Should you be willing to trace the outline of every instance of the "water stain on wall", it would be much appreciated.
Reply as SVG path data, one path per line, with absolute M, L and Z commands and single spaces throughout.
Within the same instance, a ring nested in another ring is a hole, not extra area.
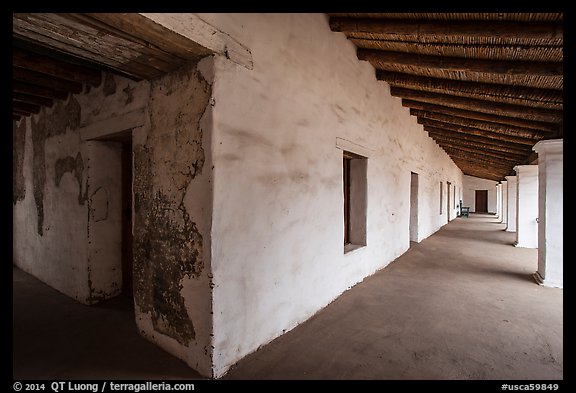
M 33 161 L 33 193 L 35 202 L 37 209 L 37 231 L 40 236 L 43 236 L 44 213 L 44 193 L 46 181 L 45 140 L 54 136 L 66 133 L 67 129 L 77 129 L 80 123 L 81 108 L 77 100 L 72 96 L 67 103 L 60 102 L 56 104 L 51 114 L 42 115 L 37 117 L 37 122 L 32 121 Z
M 78 185 L 79 190 L 78 199 L 78 203 L 83 206 L 86 198 L 82 191 L 82 184 L 84 168 L 84 165 L 81 153 L 79 151 L 76 156 L 77 157 L 67 156 L 63 158 L 59 158 L 55 163 L 55 178 L 54 180 L 57 187 L 59 187 L 61 179 L 65 173 L 71 173 L 74 177 Z
M 14 120 L 13 125 L 13 205 L 20 201 L 24 200 L 26 191 L 25 186 L 25 181 L 23 172 L 26 134 L 26 120 L 21 120 L 18 126 Z

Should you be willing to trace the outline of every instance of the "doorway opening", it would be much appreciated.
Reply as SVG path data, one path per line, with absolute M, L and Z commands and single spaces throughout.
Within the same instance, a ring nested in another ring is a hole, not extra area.
M 478 213 L 488 213 L 488 190 L 475 190 L 475 212 Z
M 451 189 L 451 183 L 449 182 L 447 182 L 447 196 L 446 200 L 447 206 L 447 223 L 451 222 L 450 221 L 451 210 L 451 192 L 450 187 Z
M 133 160 L 132 133 L 130 129 L 122 132 L 104 136 L 91 141 L 93 150 L 97 153 L 104 149 L 113 153 L 114 159 L 105 160 L 96 155 L 91 162 L 92 170 L 100 172 L 107 171 L 107 177 L 116 179 L 117 186 L 107 188 L 110 200 L 116 200 L 113 204 L 119 206 L 113 220 L 116 224 L 110 230 L 114 232 L 116 239 L 107 238 L 94 240 L 100 243 L 100 248 L 108 248 L 113 247 L 117 250 L 113 255 L 112 267 L 116 272 L 116 278 L 112 278 L 120 288 L 115 292 L 124 299 L 123 303 L 133 311 L 133 236 L 132 231 L 133 219 L 132 215 L 133 205 Z M 101 184 L 94 184 L 95 188 Z
M 410 211 L 409 232 L 409 236 L 410 242 L 418 242 L 418 186 L 418 174 L 411 171 L 410 194 Z

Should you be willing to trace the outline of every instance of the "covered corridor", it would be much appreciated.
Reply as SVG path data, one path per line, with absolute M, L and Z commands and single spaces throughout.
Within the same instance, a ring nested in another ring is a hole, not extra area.
M 413 243 L 408 251 L 389 265 L 346 292 L 310 319 L 243 359 L 226 374 L 224 379 L 528 379 L 539 380 L 563 378 L 563 290 L 537 285 L 532 276 L 538 265 L 538 249 L 514 247 L 515 233 L 505 231 L 505 226 L 493 214 L 471 214 L 469 218 L 457 218 L 420 243 Z M 135 379 L 177 379 L 200 378 L 199 374 L 138 335 L 128 300 L 119 298 L 91 307 L 80 305 L 14 267 L 14 323 L 14 379 L 54 378 Z

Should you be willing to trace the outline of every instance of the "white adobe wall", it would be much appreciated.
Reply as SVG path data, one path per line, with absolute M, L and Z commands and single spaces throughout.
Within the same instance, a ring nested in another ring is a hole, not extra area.
M 199 14 L 203 19 L 229 34 L 251 50 L 254 65 L 252 71 L 219 56 L 215 60 L 215 70 L 213 119 L 214 211 L 212 226 L 212 251 L 214 323 L 214 376 L 221 376 L 239 359 L 307 319 L 346 290 L 388 264 L 409 248 L 410 172 L 419 173 L 419 240 L 426 238 L 447 222 L 445 194 L 443 214 L 439 214 L 439 181 L 462 187 L 462 173 L 439 146 L 425 133 L 399 99 L 390 96 L 388 84 L 376 80 L 373 66 L 357 59 L 355 47 L 340 33 L 331 32 L 324 14 Z M 336 147 L 336 138 L 342 138 L 368 152 L 368 198 L 367 247 L 343 254 L 342 150 Z M 456 217 L 456 209 L 452 209 L 451 218 Z
M 494 181 L 471 176 L 463 175 L 463 192 L 462 194 L 463 206 L 469 206 L 471 212 L 475 212 L 475 190 L 488 190 L 488 212 L 496 214 L 497 210 L 497 196 L 496 185 L 498 182 Z

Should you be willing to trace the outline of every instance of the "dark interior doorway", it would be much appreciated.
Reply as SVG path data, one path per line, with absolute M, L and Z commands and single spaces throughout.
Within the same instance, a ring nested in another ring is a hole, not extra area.
M 133 153 L 132 134 L 131 130 L 127 130 L 97 139 L 101 141 L 109 143 L 114 143 L 118 148 L 120 152 L 121 172 L 121 187 L 119 198 L 121 198 L 121 211 L 122 215 L 121 222 L 121 259 L 119 268 L 122 270 L 122 288 L 121 293 L 131 300 L 133 297 L 133 245 L 132 222 L 133 192 L 132 188 L 133 180 Z
M 488 213 L 488 190 L 476 190 L 475 193 L 475 212 L 478 213 Z
M 133 285 L 133 246 L 132 223 L 132 142 L 131 137 L 122 141 L 122 156 L 121 160 L 122 164 L 122 293 L 132 295 Z

